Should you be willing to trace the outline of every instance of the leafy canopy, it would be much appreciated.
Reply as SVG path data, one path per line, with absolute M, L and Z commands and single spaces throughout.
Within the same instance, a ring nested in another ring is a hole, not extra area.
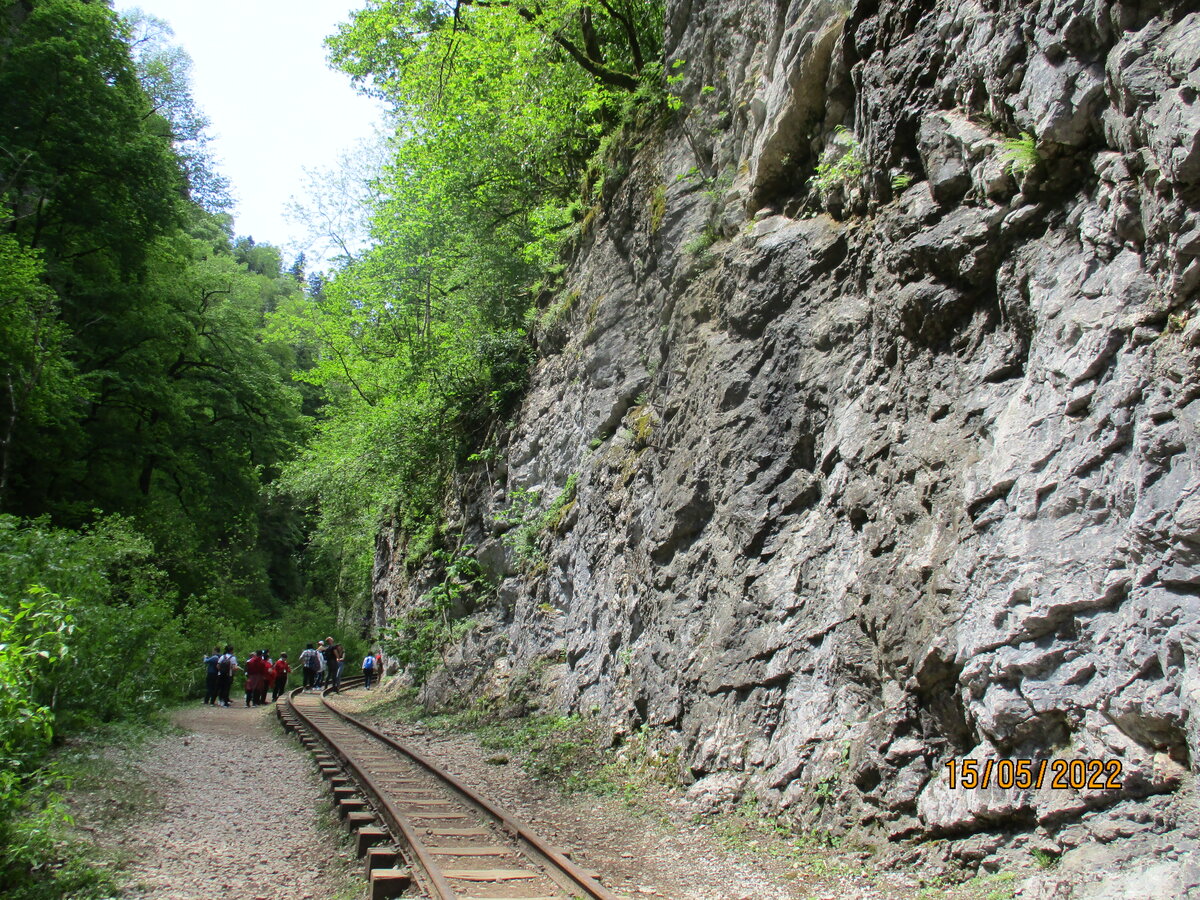
M 306 348 L 308 363 L 296 376 L 323 393 L 314 437 L 284 473 L 283 486 L 312 500 L 319 517 L 314 541 L 347 582 L 366 587 L 376 529 L 390 517 L 407 535 L 426 534 L 439 518 L 449 475 L 507 416 L 525 383 L 532 352 L 525 325 L 539 285 L 551 284 L 561 270 L 560 253 L 581 215 L 588 171 L 604 134 L 615 127 L 645 78 L 660 79 L 662 5 L 655 2 L 559 2 L 538 4 L 398 0 L 368 3 L 329 42 L 332 61 L 368 92 L 387 100 L 394 112 L 388 157 L 370 181 L 372 248 L 346 257 L 346 265 L 307 296 L 294 298 L 274 318 L 278 336 Z

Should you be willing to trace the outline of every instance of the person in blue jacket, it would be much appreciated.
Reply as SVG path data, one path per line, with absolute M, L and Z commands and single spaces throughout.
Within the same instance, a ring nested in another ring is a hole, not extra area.
M 218 693 L 218 662 L 221 656 L 221 648 L 217 645 L 213 650 L 212 655 L 204 657 L 204 663 L 206 667 L 205 696 L 204 701 L 205 705 L 216 705 Z
M 369 653 L 363 660 L 362 669 L 364 677 L 364 689 L 371 689 L 372 680 L 375 673 L 375 657 Z

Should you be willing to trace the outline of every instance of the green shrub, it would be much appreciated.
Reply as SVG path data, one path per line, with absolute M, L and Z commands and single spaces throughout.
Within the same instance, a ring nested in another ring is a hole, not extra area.
M 379 643 L 409 674 L 416 684 L 423 684 L 441 662 L 443 652 L 447 646 L 463 637 L 474 623 L 466 616 L 492 586 L 473 554 L 474 546 L 465 543 L 455 551 L 439 550 L 432 552 L 433 559 L 443 566 L 442 580 L 422 596 L 420 604 L 406 611 L 397 623 L 385 629 L 379 637 Z
M 545 560 L 541 545 L 543 537 L 549 532 L 558 530 L 574 505 L 578 478 L 577 472 L 568 476 L 563 489 L 544 511 L 539 511 L 540 492 L 536 490 L 517 489 L 512 492 L 510 506 L 495 517 L 498 523 L 512 526 L 501 538 L 502 542 L 512 550 L 519 565 L 527 571 Z
M 840 187 L 847 187 L 861 178 L 865 170 L 865 161 L 858 141 L 848 129 L 843 126 L 836 126 L 835 131 L 834 144 L 843 151 L 835 156 L 825 158 L 817 165 L 811 183 L 819 192 L 826 193 Z
M 1033 132 L 1024 132 L 1017 138 L 1006 139 L 1003 143 L 1004 152 L 1003 160 L 1007 169 L 1014 177 L 1019 178 L 1034 168 L 1041 159 L 1037 146 L 1037 140 Z
M 710 220 L 699 233 L 683 245 L 684 252 L 700 260 L 709 255 L 707 251 L 720 239 L 720 233 L 717 224 Z
M 52 528 L 43 520 L 25 523 L 8 516 L 0 518 L 0 613 L 8 617 L 12 628 L 41 627 L 38 623 L 56 620 L 57 644 L 48 648 L 44 636 L 33 646 L 30 632 L 16 642 L 39 648 L 38 663 L 31 671 L 32 698 L 50 710 L 60 730 L 125 718 L 143 718 L 166 702 L 182 696 L 180 673 L 188 671 L 191 651 L 174 612 L 176 600 L 163 573 L 155 566 L 153 546 L 128 520 L 118 516 L 107 517 L 81 532 Z

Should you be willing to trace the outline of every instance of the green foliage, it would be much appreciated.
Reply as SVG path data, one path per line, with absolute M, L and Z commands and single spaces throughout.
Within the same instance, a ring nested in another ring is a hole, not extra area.
M 913 176 L 906 173 L 902 173 L 894 176 L 891 180 L 891 188 L 897 193 L 901 193 L 909 187 L 913 182 Z
M 59 847 L 68 817 L 56 793 L 57 772 L 44 758 L 57 731 L 101 718 L 145 715 L 154 708 L 145 701 L 145 691 L 172 684 L 183 643 L 177 629 L 159 627 L 153 614 L 114 611 L 133 594 L 154 587 L 160 579 L 139 551 L 146 547 L 121 519 L 108 522 L 83 535 L 20 522 L 0 515 L 0 878 L 15 898 L 110 896 L 110 881 L 72 852 L 64 859 Z M 31 581 L 38 576 L 55 590 Z
M 537 329 L 540 341 L 557 339 L 561 340 L 565 335 L 565 328 L 566 322 L 571 312 L 576 306 L 581 296 L 579 290 L 561 291 L 554 301 L 537 318 Z
M 96 858 L 95 848 L 69 838 L 68 828 L 72 820 L 62 799 L 55 791 L 57 784 L 52 768 L 43 772 L 44 781 L 33 787 L 7 794 L 13 817 L 6 821 L 0 820 L 0 883 L 4 883 L 6 900 L 107 900 L 118 895 L 119 885 L 110 872 L 94 865 Z
M 122 14 L 126 35 L 138 79 L 152 106 L 153 112 L 168 124 L 171 140 L 187 181 L 189 196 L 210 213 L 229 213 L 232 208 L 228 180 L 217 171 L 209 146 L 211 139 L 207 132 L 210 122 L 197 106 L 191 93 L 190 76 L 192 61 L 182 48 L 171 43 L 173 31 L 166 22 L 135 8 Z
M 1012 872 L 999 872 L 992 874 L 981 874 L 960 883 L 954 883 L 954 880 L 946 875 L 940 875 L 928 880 L 925 887 L 917 892 L 916 897 L 920 900 L 1011 900 L 1015 896 L 1017 876 Z
M 502 537 L 502 542 L 512 550 L 519 565 L 523 568 L 540 561 L 543 557 L 540 545 L 541 530 L 540 491 L 517 488 L 509 494 L 510 505 L 496 516 L 496 523 L 511 526 Z
M 549 713 L 532 715 L 519 720 L 487 722 L 477 726 L 483 748 L 491 750 L 504 750 L 515 754 L 520 753 L 523 768 L 534 776 L 558 785 L 566 794 L 595 787 L 595 773 L 600 764 L 602 755 L 599 745 L 602 735 L 599 723 L 576 714 L 567 715 Z
M 23 247 L 11 233 L 0 236 L 0 382 L 6 386 L 0 429 L 0 504 L 8 497 L 14 462 L 23 453 L 40 456 L 48 452 L 43 435 L 58 422 L 73 422 L 78 419 L 77 402 L 88 395 L 87 386 L 78 376 L 64 348 L 70 332 L 59 319 L 59 297 L 43 282 L 44 268 L 40 254 Z M 0 223 L 8 219 L 0 207 Z
M 0 29 L 0 128 L 5 136 L 4 156 L 0 164 L 0 199 L 16 212 L 15 230 L 24 245 L 47 249 L 51 260 L 71 260 L 70 269 L 80 280 L 80 289 L 103 291 L 115 276 L 137 269 L 154 238 L 179 221 L 182 175 L 165 127 L 140 85 L 116 14 L 105 4 L 71 0 L 43 0 L 7 15 Z M 80 308 L 79 313 L 92 319 L 101 310 Z
M 457 464 L 471 456 L 510 412 L 526 381 L 532 351 L 527 328 L 535 326 L 542 336 L 557 334 L 575 299 L 565 293 L 538 318 L 530 315 L 537 287 L 557 284 L 561 253 L 590 202 L 590 178 L 617 123 L 663 106 L 667 80 L 661 67 L 662 4 L 623 1 L 593 6 L 573 0 L 559 0 L 529 8 L 504 4 L 445 4 L 428 0 L 383 0 L 357 12 L 329 42 L 332 61 L 367 91 L 385 99 L 396 112 L 391 154 L 373 181 L 371 229 L 375 243 L 308 296 L 290 298 L 271 315 L 274 336 L 303 350 L 307 364 L 295 375 L 323 399 L 307 447 L 284 468 L 280 489 L 309 502 L 315 513 L 313 550 L 344 603 L 365 590 L 378 524 L 390 519 L 411 539 L 439 518 L 449 477 Z
M 415 706 L 411 695 L 372 709 L 377 716 L 383 712 L 436 729 L 475 731 L 484 750 L 498 751 L 487 761 L 498 766 L 517 760 L 525 771 L 554 785 L 567 794 L 581 792 L 621 798 L 632 808 L 643 813 L 654 813 L 654 804 L 666 793 L 679 792 L 682 774 L 678 749 L 665 749 L 662 731 L 644 726 L 613 748 L 610 733 L 598 718 L 578 714 L 536 713 L 518 718 L 497 716 L 494 701 L 481 698 L 460 710 L 430 715 Z M 554 657 L 543 657 L 519 678 L 513 693 L 520 694 L 520 683 L 537 682 Z
M 1014 177 L 1019 178 L 1034 168 L 1041 160 L 1036 137 L 1032 132 L 1023 132 L 1019 137 L 1003 140 L 1003 161 L 1007 169 Z
M 6 611 L 11 621 L 36 629 L 15 640 L 40 660 L 31 670 L 30 695 L 54 715 L 60 728 L 75 728 L 96 722 L 149 715 L 165 701 L 180 698 L 179 673 L 187 670 L 187 645 L 172 612 L 174 599 L 164 573 L 154 564 L 154 546 L 125 519 L 113 516 L 82 532 L 50 528 L 43 522 L 25 523 L 0 515 L 0 613 Z M 30 603 L 32 612 L 18 620 L 13 618 Z M 53 622 L 56 639 L 40 624 Z
M 699 259 L 707 255 L 707 251 L 720 239 L 720 233 L 716 223 L 709 221 L 700 232 L 684 244 L 683 248 L 684 252 Z
M 513 552 L 518 564 L 525 570 L 535 567 L 546 559 L 541 545 L 544 535 L 559 529 L 573 507 L 576 497 L 578 474 L 574 472 L 568 476 L 563 489 L 544 510 L 540 510 L 540 491 L 517 488 L 510 495 L 510 506 L 496 516 L 496 523 L 511 526 L 500 538 Z
M 418 684 L 422 684 L 441 662 L 444 649 L 465 634 L 473 624 L 466 616 L 492 587 L 473 554 L 474 546 L 464 545 L 454 551 L 436 550 L 430 555 L 444 568 L 441 581 L 424 594 L 419 605 L 406 611 L 395 624 L 389 625 L 379 637 L 379 643 Z
M 660 230 L 665 216 L 666 208 L 666 186 L 660 183 L 655 185 L 651 197 L 649 216 L 650 233 L 655 234 Z
M 820 192 L 827 193 L 838 188 L 851 186 L 861 178 L 865 170 L 865 162 L 859 143 L 852 133 L 844 126 L 837 126 L 835 130 L 832 153 L 827 152 L 825 156 L 817 165 L 811 184 Z
M 1163 333 L 1172 334 L 1178 334 L 1183 332 L 1187 326 L 1190 319 L 1190 312 L 1186 310 L 1181 312 L 1168 314 L 1167 323 Z
M 653 435 L 658 420 L 651 405 L 644 400 L 632 411 L 633 415 L 631 426 L 632 439 L 636 447 L 641 448 L 648 445 Z
M 205 122 L 189 96 L 186 56 L 166 43 L 163 24 L 139 13 L 123 24 L 107 5 L 71 0 L 48 0 L 13 9 L 0 26 L 0 133 L 7 135 L 0 159 L 0 213 L 8 232 L 0 240 L 0 373 L 6 386 L 0 430 L 0 509 L 29 518 L 48 514 L 56 525 L 79 529 L 96 519 L 96 509 L 128 515 L 154 544 L 158 561 L 181 595 L 207 596 L 232 611 L 245 604 L 269 613 L 298 598 L 304 580 L 294 560 L 302 538 L 300 517 L 260 495 L 300 434 L 300 396 L 286 378 L 296 361 L 292 348 L 262 340 L 263 315 L 300 287 L 279 272 L 278 252 L 264 244 L 231 243 L 226 220 L 188 201 L 188 193 L 211 208 L 221 208 L 219 180 L 203 157 Z
M 1037 866 L 1042 869 L 1050 869 L 1054 868 L 1058 865 L 1060 858 L 1058 854 L 1043 849 L 1035 848 L 1030 852 Z
M 185 694 L 203 676 L 199 653 L 218 640 L 296 650 L 320 634 L 345 634 L 344 611 L 309 600 L 338 574 L 317 553 L 300 562 L 314 514 L 274 484 L 322 399 L 293 385 L 291 372 L 311 368 L 310 345 L 266 334 L 265 317 L 301 297 L 302 270 L 285 273 L 279 250 L 248 238 L 232 241 L 223 184 L 206 153 L 205 120 L 190 96 L 187 55 L 169 45 L 166 25 L 137 12 L 123 23 L 108 4 L 77 0 L 7 4 L 0 25 L 0 380 L 0 778 L 0 881 L 12 896 L 90 896 L 87 871 L 56 851 L 63 819 L 44 756 L 50 743 L 94 722 L 141 718 Z M 480 355 L 507 385 L 503 343 L 489 330 Z

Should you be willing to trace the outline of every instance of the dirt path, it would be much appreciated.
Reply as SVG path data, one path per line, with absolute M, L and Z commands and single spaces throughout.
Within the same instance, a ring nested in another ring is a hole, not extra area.
M 112 803 L 96 808 L 82 795 L 72 802 L 78 823 L 96 836 L 98 843 L 124 860 L 123 869 L 132 879 L 123 896 L 156 900 L 212 900 L 223 897 L 251 900 L 322 900 L 359 898 L 364 884 L 357 864 L 351 869 L 352 852 L 332 822 L 320 783 L 305 755 L 274 723 L 274 708 L 221 708 L 198 705 L 176 711 L 171 720 L 184 731 L 161 736 L 135 751 L 108 747 L 102 762 L 116 780 L 150 793 L 138 800 L 134 815 L 105 820 Z

